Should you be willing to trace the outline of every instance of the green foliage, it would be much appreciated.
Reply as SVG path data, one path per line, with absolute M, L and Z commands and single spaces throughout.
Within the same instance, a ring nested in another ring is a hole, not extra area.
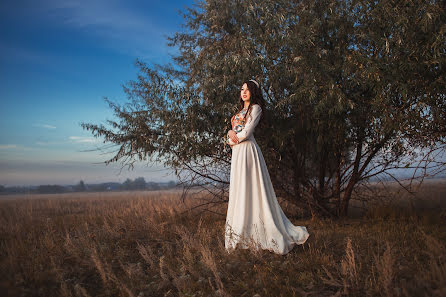
M 135 160 L 149 160 L 161 162 L 176 169 L 177 175 L 186 183 L 216 187 L 221 199 L 225 200 L 230 168 L 230 148 L 224 145 L 223 138 L 230 127 L 229 119 L 236 111 L 240 85 L 246 79 L 255 78 L 261 85 L 267 103 L 265 114 L 269 125 L 256 129 L 256 138 L 261 146 L 277 193 L 290 201 L 315 213 L 346 214 L 353 190 L 358 183 L 397 167 L 403 159 L 405 165 L 416 160 L 415 150 L 432 149 L 445 140 L 445 29 L 444 4 L 440 1 L 308 1 L 247 1 L 224 0 L 199 2 L 184 13 L 185 30 L 169 38 L 170 45 L 179 49 L 179 55 L 173 58 L 176 65 L 156 65 L 151 68 L 138 59 L 136 64 L 140 71 L 137 80 L 128 83 L 124 89 L 130 101 L 127 106 L 121 107 L 107 100 L 120 121 L 109 121 L 111 129 L 101 125 L 81 124 L 87 129 L 120 147 L 116 155 L 107 162 L 121 161 L 131 166 Z

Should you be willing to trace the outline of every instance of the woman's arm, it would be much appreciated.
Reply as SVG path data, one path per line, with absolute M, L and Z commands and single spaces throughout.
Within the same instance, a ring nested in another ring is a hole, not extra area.
M 232 146 L 236 144 L 232 139 L 231 140 L 230 134 L 229 132 L 232 131 L 235 133 L 235 131 L 233 131 L 232 129 L 228 131 L 227 135 L 226 136 L 226 144 L 228 144 L 232 149 Z M 231 127 L 235 126 L 234 125 L 233 121 L 234 121 L 235 116 L 236 115 L 232 116 L 230 121 L 231 123 Z
M 261 106 L 257 104 L 253 104 L 250 116 L 247 121 L 243 130 L 236 134 L 238 139 L 239 143 L 245 140 L 250 137 L 253 133 L 255 128 L 260 120 L 262 111 Z

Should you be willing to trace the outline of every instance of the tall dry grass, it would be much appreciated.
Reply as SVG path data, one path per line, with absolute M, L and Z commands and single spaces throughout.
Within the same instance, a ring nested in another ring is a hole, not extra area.
M 0 288 L 2 296 L 268 296 L 446 296 L 446 234 L 445 219 L 441 209 L 420 212 L 406 211 L 393 207 L 375 207 L 360 218 L 332 219 L 305 219 L 289 213 L 290 218 L 294 224 L 307 226 L 311 236 L 305 244 L 294 248 L 289 254 L 282 256 L 266 251 L 237 250 L 229 255 L 224 248 L 224 229 L 225 217 L 211 212 L 186 212 L 197 202 L 187 199 L 185 204 L 180 202 L 178 192 L 134 192 L 124 193 L 42 195 L 7 197 L 0 200 L 1 279 Z M 225 213 L 226 204 L 216 205 L 213 211 Z

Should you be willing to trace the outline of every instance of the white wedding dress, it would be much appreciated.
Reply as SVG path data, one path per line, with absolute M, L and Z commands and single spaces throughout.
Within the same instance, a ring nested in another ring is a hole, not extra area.
M 245 109 L 231 119 L 233 129 L 237 132 L 239 143 L 235 145 L 229 138 L 227 142 L 233 146 L 232 151 L 228 208 L 225 227 L 225 247 L 228 253 L 233 251 L 237 246 L 244 249 L 250 248 L 255 249 L 266 249 L 278 254 L 286 254 L 293 248 L 294 244 L 304 244 L 309 236 L 306 227 L 293 225 L 284 213 L 277 200 L 262 153 L 253 135 L 254 130 L 260 119 L 262 110 L 260 106 L 256 104 L 252 106 L 251 114 L 245 123 L 243 118 L 246 113 Z

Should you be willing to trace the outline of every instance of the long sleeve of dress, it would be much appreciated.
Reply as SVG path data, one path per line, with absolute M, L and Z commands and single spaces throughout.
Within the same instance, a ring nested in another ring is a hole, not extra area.
M 239 142 L 239 143 L 249 138 L 253 133 L 255 128 L 260 120 L 262 111 L 260 105 L 256 104 L 255 103 L 252 107 L 251 113 L 242 131 L 240 131 L 237 135 Z

